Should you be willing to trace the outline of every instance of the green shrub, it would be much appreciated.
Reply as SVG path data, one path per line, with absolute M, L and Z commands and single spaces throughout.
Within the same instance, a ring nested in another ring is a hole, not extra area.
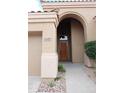
M 96 59 L 96 41 L 91 41 L 86 43 L 85 44 L 85 52 L 87 56 L 91 59 Z
M 57 77 L 53 80 L 56 81 L 57 81 L 61 79 L 61 77 Z
M 65 69 L 63 65 L 61 64 L 59 64 L 58 67 L 58 71 L 61 72 L 65 72 Z

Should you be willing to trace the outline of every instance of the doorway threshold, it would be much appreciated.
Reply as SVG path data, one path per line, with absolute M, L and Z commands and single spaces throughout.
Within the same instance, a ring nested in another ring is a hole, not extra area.
M 73 62 L 71 61 L 59 61 L 58 64 L 70 64 L 68 63 L 73 64 Z

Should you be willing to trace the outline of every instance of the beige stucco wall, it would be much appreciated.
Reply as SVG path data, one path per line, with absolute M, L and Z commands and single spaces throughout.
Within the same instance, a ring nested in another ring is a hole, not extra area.
M 41 59 L 42 47 L 41 49 L 42 43 L 42 32 L 38 31 L 40 32 L 29 32 L 28 35 L 28 74 L 31 75 L 38 75 L 38 77 L 41 73 Z
M 50 11 L 56 9 L 57 12 L 58 10 L 58 15 L 60 20 L 68 17 L 72 17 L 80 21 L 84 27 L 85 38 L 85 42 L 88 41 L 96 40 L 96 32 L 95 25 L 96 23 L 93 18 L 94 18 L 95 15 L 96 17 L 96 2 L 68 2 L 70 3 L 66 2 L 58 2 L 60 3 L 54 2 L 56 3 L 42 3 L 44 10 L 45 11 Z
M 84 38 L 83 29 L 80 23 L 74 20 L 72 20 L 71 23 L 71 31 L 72 45 L 72 62 L 75 63 L 83 62 L 84 58 L 83 60 L 84 48 L 84 46 L 83 48 L 84 44 Z
M 41 40 L 41 36 L 30 36 L 29 34 L 29 50 L 28 54 L 29 58 L 28 63 L 29 61 L 29 75 L 40 75 L 42 79 L 43 78 L 55 78 L 57 74 L 58 58 L 56 47 L 57 47 L 56 37 L 57 39 L 56 33 L 57 21 L 57 16 L 55 12 L 50 12 L 48 13 L 29 13 L 28 20 L 28 31 L 29 33 L 34 32 L 38 32 L 38 31 L 42 32 L 42 38 Z M 35 47 L 36 51 L 33 50 Z
M 68 8 L 66 9 L 61 9 L 59 13 L 60 14 L 60 18 L 64 16 L 64 18 L 69 17 L 73 17 L 81 22 L 84 27 L 85 33 L 85 38 L 86 36 L 85 40 L 87 41 L 91 41 L 97 39 L 95 38 L 96 36 L 95 23 L 93 19 L 94 15 L 95 17 L 95 11 L 96 13 L 95 8 L 70 8 L 72 9 Z M 73 16 L 76 15 L 78 16 Z M 79 18 L 80 17 L 82 18 Z

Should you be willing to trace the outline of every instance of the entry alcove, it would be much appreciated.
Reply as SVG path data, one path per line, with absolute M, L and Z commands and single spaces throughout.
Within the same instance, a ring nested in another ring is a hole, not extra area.
M 84 29 L 82 25 L 79 21 L 74 18 L 70 17 L 66 18 L 63 18 L 65 19 L 61 20 L 57 28 L 57 48 L 59 60 L 59 62 L 68 62 L 79 63 L 83 62 L 84 46 Z

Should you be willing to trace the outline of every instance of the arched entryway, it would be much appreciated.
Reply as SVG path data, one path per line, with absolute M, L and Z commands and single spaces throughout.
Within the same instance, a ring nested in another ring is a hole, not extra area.
M 59 60 L 59 62 L 68 62 L 79 63 L 83 62 L 84 58 L 84 43 L 85 39 L 84 34 L 84 27 L 80 21 L 75 18 L 71 16 L 69 16 L 62 18 L 62 19 L 59 24 L 57 28 L 57 48 Z

